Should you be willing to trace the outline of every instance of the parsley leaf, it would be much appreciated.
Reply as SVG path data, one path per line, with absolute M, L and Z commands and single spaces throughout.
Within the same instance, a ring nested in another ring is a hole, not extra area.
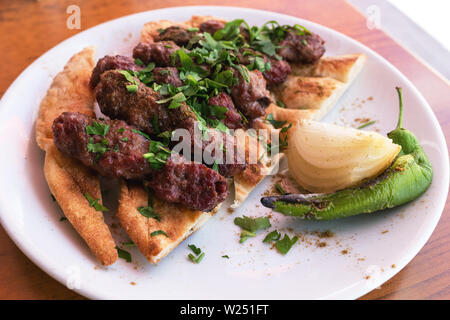
M 115 247 L 118 253 L 119 258 L 126 260 L 128 263 L 132 262 L 131 254 L 128 252 L 122 249 L 117 246 Z
M 269 122 L 274 128 L 278 129 L 284 126 L 287 122 L 286 120 L 281 121 L 279 120 L 275 120 L 272 113 L 271 112 L 268 116 L 267 114 L 266 121 Z
M 148 218 L 153 218 L 157 220 L 157 221 L 161 221 L 161 219 L 158 213 L 157 214 L 152 206 L 145 206 L 147 207 L 142 206 L 137 208 L 140 214 Z
M 142 155 L 148 161 L 150 165 L 154 170 L 158 170 L 163 167 L 166 163 L 171 154 L 171 151 L 165 147 L 162 143 L 158 141 L 150 140 L 149 151 L 148 153 Z
M 199 256 L 195 257 L 193 254 L 189 254 L 188 256 L 189 258 L 192 262 L 197 264 L 201 262 L 205 255 L 205 254 L 203 251 Z
M 166 235 L 164 236 L 169 237 L 166 232 L 165 232 L 162 230 L 158 230 L 153 232 L 149 235 L 152 237 L 159 235 Z
M 102 211 L 106 211 L 110 210 L 98 202 L 99 200 L 100 199 L 95 199 L 87 192 L 85 192 L 84 195 L 87 200 L 88 200 L 90 207 L 94 207 L 94 210 L 104 212 Z
M 282 185 L 279 185 L 278 183 L 274 185 L 277 191 L 282 195 L 286 195 L 288 193 L 280 186 Z
M 267 243 L 271 241 L 277 241 L 281 238 L 281 234 L 276 230 L 273 231 L 267 234 L 263 241 L 265 243 Z
M 276 243 L 276 247 L 279 252 L 284 255 L 285 254 L 290 250 L 293 245 L 297 242 L 298 238 L 299 237 L 295 236 L 291 239 L 287 234 L 285 234 L 283 239 L 277 241 Z
M 87 134 L 90 135 L 96 135 L 105 136 L 107 133 L 110 127 L 111 126 L 95 121 L 93 121 L 92 125 L 87 125 L 85 129 Z
M 240 235 L 240 239 L 239 243 L 241 243 L 245 242 L 248 238 L 253 237 L 257 236 L 256 235 L 256 233 L 245 230 L 243 230 Z
M 271 226 L 270 221 L 268 217 L 261 217 L 255 218 L 253 219 L 246 216 L 242 216 L 244 217 L 238 217 L 234 219 L 234 221 L 235 225 L 239 226 L 243 229 L 248 231 L 253 232 L 263 229 L 269 228 Z
M 192 244 L 187 246 L 192 250 L 195 255 L 194 255 L 190 253 L 188 256 L 188 257 L 192 262 L 197 264 L 201 262 L 201 261 L 205 255 L 205 253 L 199 248 Z
M 202 250 L 194 245 L 192 244 L 187 246 L 197 255 L 199 255 L 200 254 Z

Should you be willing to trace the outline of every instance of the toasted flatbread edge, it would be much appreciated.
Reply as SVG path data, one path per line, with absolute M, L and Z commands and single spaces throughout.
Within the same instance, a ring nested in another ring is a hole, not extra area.
M 118 254 L 111 233 L 103 219 L 103 215 L 90 206 L 84 195 L 85 191 L 101 202 L 100 186 L 98 176 L 76 160 L 63 156 L 54 145 L 51 127 L 54 119 L 63 112 L 81 112 L 91 116 L 94 115 L 93 107 L 94 103 L 93 95 L 89 88 L 88 83 L 94 64 L 95 47 L 88 47 L 72 56 L 61 72 L 56 75 L 41 104 L 36 122 L 36 139 L 38 146 L 46 152 L 44 167 L 45 178 L 52 193 L 69 221 L 84 240 L 98 261 L 104 265 L 110 265 L 118 259 Z

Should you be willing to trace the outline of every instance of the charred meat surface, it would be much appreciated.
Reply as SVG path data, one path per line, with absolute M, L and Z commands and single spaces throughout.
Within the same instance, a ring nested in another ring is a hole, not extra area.
M 226 179 L 217 172 L 201 164 L 186 161 L 183 157 L 177 155 L 176 160 L 170 161 L 160 170 L 153 175 L 151 180 L 147 182 L 147 186 L 158 198 L 174 203 L 180 203 L 185 205 L 194 210 L 210 211 L 226 198 L 228 194 L 228 189 Z
M 152 135 L 156 135 L 172 127 L 172 121 L 167 108 L 164 104 L 158 104 L 157 101 L 161 99 L 160 95 L 151 88 L 140 82 L 136 92 L 129 92 L 126 87 L 129 83 L 123 74 L 115 70 L 102 73 L 100 81 L 96 88 L 95 95 L 101 111 L 110 118 L 123 120 L 140 130 Z
M 250 120 L 260 117 L 265 115 L 265 109 L 270 103 L 270 94 L 266 87 L 266 82 L 262 74 L 259 70 L 248 71 L 249 78 L 247 82 L 239 71 L 234 70 L 234 77 L 238 77 L 238 83 L 231 88 L 231 96 L 238 109 Z
M 59 151 L 66 155 L 78 159 L 85 165 L 94 169 L 104 176 L 109 177 L 123 177 L 127 179 L 134 179 L 143 178 L 150 174 L 152 170 L 147 161 L 143 158 L 143 154 L 148 152 L 149 146 L 149 142 L 141 135 L 132 131 L 133 128 L 129 126 L 123 121 L 118 120 L 106 121 L 97 120 L 80 113 L 69 113 L 67 112 L 62 114 L 54 120 L 53 125 L 54 142 Z M 105 134 L 90 134 L 86 131 L 88 127 L 98 127 L 103 128 Z
M 270 67 L 262 73 L 266 81 L 268 86 L 272 86 L 280 84 L 284 82 L 291 71 L 290 65 L 286 61 L 273 58 L 269 58 L 268 56 L 264 54 L 248 48 L 244 48 L 236 55 L 240 63 L 247 66 L 255 63 L 255 59 L 261 59 L 265 66 L 269 62 Z
M 165 67 L 177 65 L 176 52 L 180 47 L 172 41 L 159 41 L 161 42 L 147 43 L 140 42 L 133 50 L 133 56 L 135 59 L 138 58 L 145 64 L 152 62 L 161 67 Z
M 206 32 L 212 35 L 217 31 L 224 28 L 225 24 L 223 22 L 215 20 L 207 20 L 201 24 L 199 29 L 200 29 L 201 32 Z
M 97 85 L 100 80 L 101 74 L 108 70 L 121 69 L 126 70 L 137 71 L 142 68 L 134 63 L 134 59 L 130 57 L 118 55 L 114 56 L 108 56 L 108 55 L 100 59 L 99 59 L 92 73 L 90 81 L 90 85 L 93 89 Z
M 179 46 L 186 46 L 191 38 L 196 35 L 197 32 L 193 31 L 190 31 L 182 27 L 178 26 L 171 26 L 161 31 L 157 37 L 155 39 L 156 42 L 163 41 L 172 41 Z
M 277 53 L 286 60 L 290 62 L 298 63 L 311 64 L 317 62 L 320 58 L 325 52 L 325 46 L 324 48 L 325 41 L 321 37 L 316 34 L 308 33 L 301 35 L 298 34 L 294 31 L 289 31 L 284 39 L 279 44 L 280 48 Z
M 87 166 L 94 169 L 102 175 L 108 177 L 122 177 L 126 179 L 146 179 L 148 185 L 156 194 L 161 199 L 186 206 L 194 210 L 210 211 L 228 195 L 227 184 L 225 178 L 215 171 L 202 164 L 189 162 L 178 154 L 170 154 L 161 168 L 155 169 L 143 156 L 149 152 L 150 141 L 122 120 L 97 120 L 80 113 L 62 113 L 53 123 L 54 142 L 60 152 L 66 155 L 77 159 Z
M 227 108 L 227 110 L 224 116 L 223 122 L 228 128 L 233 129 L 241 128 L 243 126 L 242 121 L 242 117 L 236 109 L 230 96 L 224 92 L 220 92 L 219 94 L 208 99 L 208 105 L 213 106 L 219 106 Z

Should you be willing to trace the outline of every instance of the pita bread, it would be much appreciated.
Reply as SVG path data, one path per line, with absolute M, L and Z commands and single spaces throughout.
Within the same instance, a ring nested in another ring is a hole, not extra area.
M 101 195 L 99 181 L 97 175 L 92 172 L 76 160 L 63 156 L 54 145 L 53 141 L 52 126 L 53 120 L 63 112 L 79 112 L 93 116 L 94 98 L 88 84 L 94 64 L 94 57 L 95 51 L 93 47 L 89 47 L 74 55 L 65 66 L 63 71 L 56 75 L 46 95 L 42 101 L 36 122 L 36 139 L 39 147 L 46 152 L 44 171 L 47 182 L 51 191 L 67 218 L 87 244 L 100 263 L 107 265 L 114 263 L 118 257 L 117 251 L 109 229 L 103 219 L 102 213 L 95 210 L 84 196 L 86 192 L 101 203 Z
M 363 54 L 350 54 L 348 55 L 322 57 L 317 63 L 313 65 L 291 64 L 291 74 L 296 76 L 313 77 L 327 77 L 346 83 L 351 83 L 359 73 L 363 67 L 367 57 Z
M 120 189 L 119 204 L 117 215 L 120 223 L 136 246 L 151 263 L 157 263 L 171 251 L 181 242 L 198 229 L 218 210 L 219 206 L 210 212 L 194 211 L 187 209 L 175 204 L 166 203 L 155 198 L 152 199 L 154 211 L 160 216 L 160 221 L 153 218 L 148 218 L 139 213 L 138 208 L 149 205 L 149 195 L 142 185 L 129 182 L 122 181 Z M 152 236 L 152 232 L 163 230 L 167 235 L 161 234 Z

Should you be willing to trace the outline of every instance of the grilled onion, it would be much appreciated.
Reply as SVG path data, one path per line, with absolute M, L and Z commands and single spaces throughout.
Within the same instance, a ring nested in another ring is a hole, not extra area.
M 391 139 L 374 132 L 365 131 L 319 122 L 302 120 L 298 122 L 289 138 L 287 153 L 289 169 L 295 180 L 308 191 L 315 192 L 331 192 L 356 185 L 363 180 L 377 176 L 389 166 L 402 148 L 398 145 L 393 143 Z

